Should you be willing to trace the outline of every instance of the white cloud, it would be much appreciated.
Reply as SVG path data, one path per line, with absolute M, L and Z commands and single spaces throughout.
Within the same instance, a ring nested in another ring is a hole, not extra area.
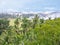
M 18 10 L 14 9 L 7 9 L 7 12 L 18 12 Z
M 45 11 L 44 14 L 48 14 L 52 12 L 55 12 L 53 11 Z
M 48 10 L 54 10 L 56 8 L 52 7 L 46 7 L 43 9 Z

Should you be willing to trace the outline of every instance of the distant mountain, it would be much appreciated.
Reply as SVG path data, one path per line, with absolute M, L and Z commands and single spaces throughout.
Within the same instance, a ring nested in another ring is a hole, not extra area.
M 30 19 L 34 18 L 35 15 L 37 15 L 41 18 L 48 19 L 49 18 L 54 19 L 55 18 L 59 18 L 60 16 L 60 12 L 58 11 L 59 12 L 55 11 L 53 12 L 48 12 L 50 13 L 42 12 L 16 12 L 4 13 L 0 13 L 0 18 L 14 18 L 21 17 L 25 17 Z
M 59 18 L 60 16 L 60 12 L 52 12 L 48 14 L 47 13 L 47 17 L 49 17 L 53 19 L 55 18 Z

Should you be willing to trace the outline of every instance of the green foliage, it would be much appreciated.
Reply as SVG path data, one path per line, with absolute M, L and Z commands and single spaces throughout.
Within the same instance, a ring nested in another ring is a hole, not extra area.
M 14 22 L 15 25 L 14 25 L 17 30 L 19 26 L 19 18 L 17 18 Z
M 25 32 L 31 28 L 31 21 L 26 18 L 23 18 L 22 20 L 23 24 L 22 22 L 21 27 L 22 27 L 24 32 Z
M 9 25 L 9 21 L 4 19 L 0 19 L 0 29 L 6 29 Z
M 8 29 L 9 25 L 9 21 L 4 19 L 0 19 L 0 35 L 2 32 L 3 31 L 5 30 Z
M 22 21 L 21 27 L 22 29 L 19 28 L 19 30 L 12 26 L 8 26 L 11 28 L 7 30 L 5 29 L 0 36 L 0 45 L 60 45 L 60 18 L 52 19 L 54 20 L 50 19 L 52 20 L 47 20 L 39 19 L 37 15 L 33 20 L 33 21 L 28 20 L 27 18 L 23 18 Z M 18 28 L 19 22 L 20 20 L 17 21 L 17 19 L 15 25 L 17 25 Z M 0 19 L 0 23 L 5 24 L 1 21 Z M 6 28 L 8 28 L 7 26 Z M 24 32 L 25 30 L 25 34 Z M 6 25 L 6 22 L 5 23 Z M 1 25 L 0 24 L 0 26 L 1 26 Z M 34 27 L 34 28 L 33 29 L 33 27 Z
M 38 23 L 39 19 L 38 15 L 34 15 L 36 16 L 34 17 L 32 27 L 35 28 L 36 26 L 39 22 Z

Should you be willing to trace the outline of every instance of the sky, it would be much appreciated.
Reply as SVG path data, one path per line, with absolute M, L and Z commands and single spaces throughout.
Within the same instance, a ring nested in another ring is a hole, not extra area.
M 7 12 L 12 11 L 13 13 L 13 11 L 17 12 L 21 12 L 25 11 L 29 12 L 30 11 L 36 12 L 41 11 L 60 11 L 60 0 L 0 0 L 0 12 Z

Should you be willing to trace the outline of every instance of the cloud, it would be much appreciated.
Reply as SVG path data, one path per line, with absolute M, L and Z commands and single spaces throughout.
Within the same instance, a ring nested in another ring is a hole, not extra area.
M 45 12 L 43 13 L 48 14 L 55 11 L 56 8 L 54 7 L 44 7 Z
M 55 10 L 55 7 L 47 7 L 43 8 L 46 10 Z
M 44 14 L 48 14 L 52 12 L 55 12 L 53 11 L 45 11 Z
M 7 12 L 18 12 L 18 10 L 12 9 L 7 9 Z

